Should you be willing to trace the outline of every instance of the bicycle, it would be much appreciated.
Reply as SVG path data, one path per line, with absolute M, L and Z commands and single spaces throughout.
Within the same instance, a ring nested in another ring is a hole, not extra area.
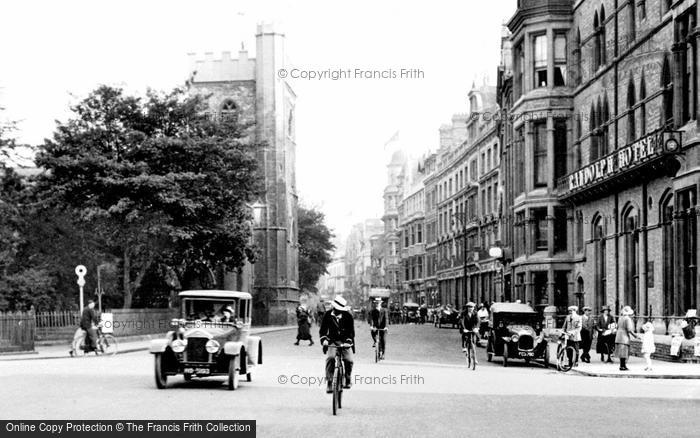
M 464 333 L 463 336 L 467 336 L 466 345 L 466 350 L 465 355 L 468 368 L 473 368 L 471 369 L 475 371 L 477 362 L 475 348 L 475 338 L 477 333 L 477 329 L 475 329 Z
M 568 344 L 569 338 L 572 336 L 568 333 L 564 331 L 558 341 L 557 354 L 557 370 L 564 372 L 568 372 L 578 361 L 578 354 L 575 348 Z
M 379 360 L 383 360 L 385 351 L 386 335 L 388 331 L 388 328 L 378 329 L 375 328 L 371 330 L 379 332 L 383 330 L 384 334 L 377 333 L 377 339 L 373 347 L 375 351 L 375 363 L 379 362 Z
M 352 344 L 346 343 L 334 345 L 335 349 L 335 365 L 332 380 L 332 409 L 333 415 L 337 415 L 337 410 L 342 408 L 343 381 L 345 374 L 345 367 L 342 358 L 342 353 L 345 349 L 352 348 Z
M 96 343 L 97 347 L 95 351 L 96 354 L 101 354 L 107 356 L 112 356 L 116 354 L 118 350 L 118 343 L 115 337 L 111 334 L 106 334 L 102 332 L 102 328 L 101 325 L 97 327 L 97 338 Z M 85 350 L 85 341 L 88 333 L 84 330 L 82 330 L 82 335 L 75 338 L 72 343 L 72 347 L 70 352 L 71 356 L 84 356 L 88 353 Z

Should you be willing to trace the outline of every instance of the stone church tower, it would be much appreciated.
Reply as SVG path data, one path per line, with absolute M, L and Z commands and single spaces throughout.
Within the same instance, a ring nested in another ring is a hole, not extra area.
M 241 121 L 252 123 L 251 134 L 262 146 L 257 153 L 265 181 L 265 196 L 254 206 L 255 212 L 254 239 L 260 250 L 259 260 L 252 266 L 246 266 L 238 272 L 225 275 L 223 288 L 248 291 L 254 296 L 253 324 L 289 324 L 295 320 L 294 311 L 299 301 L 298 278 L 298 253 L 297 200 L 295 174 L 295 140 L 294 117 L 296 96 L 287 82 L 277 74 L 285 65 L 285 36 L 275 30 L 271 24 L 258 24 L 256 38 L 256 58 L 250 58 L 243 47 L 235 60 L 229 52 L 224 52 L 219 60 L 210 53 L 206 53 L 203 61 L 190 53 L 192 68 L 191 92 L 209 95 L 209 110 L 213 117 L 223 117 L 234 111 Z

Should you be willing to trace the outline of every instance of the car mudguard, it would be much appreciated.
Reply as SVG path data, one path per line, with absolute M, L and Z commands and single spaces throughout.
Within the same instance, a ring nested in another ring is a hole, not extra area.
M 247 354 L 247 362 L 251 365 L 262 364 L 262 342 L 260 336 L 249 336 L 247 339 L 247 346 L 246 350 Z
M 224 344 L 224 353 L 227 355 L 239 355 L 243 346 L 242 342 L 236 341 L 229 341 Z
M 169 340 L 167 339 L 154 339 L 156 340 L 151 340 L 149 348 L 149 352 L 154 354 L 159 353 L 164 353 L 169 344 Z

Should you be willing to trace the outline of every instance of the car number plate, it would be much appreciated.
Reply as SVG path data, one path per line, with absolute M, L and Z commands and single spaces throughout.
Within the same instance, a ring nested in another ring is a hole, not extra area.
M 207 368 L 185 368 L 183 373 L 189 374 L 206 375 L 210 374 L 210 370 Z

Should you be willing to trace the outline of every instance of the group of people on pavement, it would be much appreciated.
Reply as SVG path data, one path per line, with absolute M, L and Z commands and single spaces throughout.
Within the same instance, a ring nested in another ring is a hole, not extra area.
M 592 309 L 586 305 L 583 309 L 583 315 L 578 315 L 578 306 L 569 306 L 567 316 L 564 322 L 563 331 L 569 334 L 568 344 L 574 348 L 577 356 L 579 352 L 579 346 L 582 351 L 580 358 L 581 362 L 590 363 L 590 354 L 594 333 L 598 335 L 596 347 L 596 353 L 600 354 L 601 362 L 613 363 L 612 357 L 613 351 L 620 362 L 619 367 L 620 371 L 628 371 L 627 364 L 630 353 L 630 342 L 632 338 L 642 339 L 642 353 L 646 361 L 646 370 L 651 370 L 651 354 L 655 352 L 655 346 L 653 334 L 654 326 L 649 321 L 642 326 L 643 335 L 637 335 L 632 317 L 635 311 L 629 306 L 623 306 L 617 323 L 610 314 L 611 310 L 609 306 L 602 306 L 601 313 L 596 322 L 591 315 Z

